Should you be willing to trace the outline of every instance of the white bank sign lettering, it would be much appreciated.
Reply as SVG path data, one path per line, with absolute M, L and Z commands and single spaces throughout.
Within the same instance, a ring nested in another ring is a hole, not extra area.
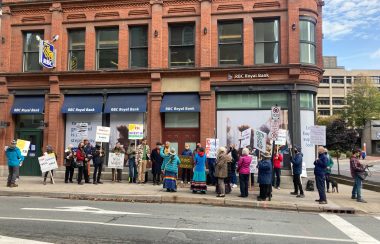
M 95 112 L 95 108 L 68 108 L 67 111 L 70 112 Z
M 129 107 L 125 108 L 112 108 L 110 109 L 112 113 L 113 112 L 140 112 L 140 108 L 136 107 Z
M 165 106 L 165 111 L 174 111 L 178 112 L 185 111 L 195 111 L 195 107 L 194 106 L 190 107 L 179 107 L 167 106 L 166 108 Z

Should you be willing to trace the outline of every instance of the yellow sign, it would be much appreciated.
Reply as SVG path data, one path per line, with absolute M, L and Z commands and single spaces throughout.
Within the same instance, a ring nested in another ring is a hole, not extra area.
M 30 145 L 30 141 L 29 141 L 18 139 L 16 145 L 16 147 L 20 149 L 22 156 L 27 156 L 28 154 L 29 149 Z
M 193 157 L 191 156 L 179 156 L 181 163 L 179 166 L 180 168 L 184 168 L 191 169 L 194 167 Z
M 134 140 L 139 139 L 143 139 L 144 135 L 143 124 L 129 124 L 128 129 L 129 140 L 130 139 Z

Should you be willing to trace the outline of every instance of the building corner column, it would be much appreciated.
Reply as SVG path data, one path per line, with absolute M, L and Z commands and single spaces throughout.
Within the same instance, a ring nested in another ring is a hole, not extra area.
M 206 142 L 206 138 L 212 138 L 217 135 L 214 133 L 216 132 L 215 121 L 215 106 L 213 106 L 215 97 L 211 91 L 210 82 L 210 72 L 201 72 L 200 76 L 201 78 L 201 88 L 199 93 L 200 97 L 200 141 L 202 145 Z
M 148 115 L 148 143 L 150 143 L 151 148 L 154 148 L 156 142 L 161 142 L 163 137 L 162 136 L 162 123 L 160 110 L 162 98 L 161 85 L 161 73 L 152 73 L 151 78 L 152 88 L 149 94 L 148 111 L 147 117 Z
M 301 138 L 300 113 L 299 95 L 298 94 L 297 90 L 292 90 L 291 93 L 291 109 L 292 107 L 291 114 L 291 121 L 292 121 L 290 130 L 292 131 L 291 138 L 293 145 L 302 145 Z
M 0 114 L 0 159 L 5 159 L 5 151 L 2 149 L 9 144 L 10 138 L 14 138 L 13 137 L 14 126 L 10 126 L 13 124 L 12 121 L 11 115 L 9 112 L 9 95 L 7 87 L 7 81 L 6 77 L 1 77 L 0 75 L 0 111 L 2 111 Z M 6 160 L 0 160 L 0 166 L 4 165 L 5 167 L 6 165 Z M 0 171 L 1 173 L 1 168 Z
M 163 1 L 164 0 L 150 0 L 152 17 L 151 18 L 151 26 L 150 33 L 148 39 L 149 41 L 150 39 L 150 46 L 149 50 L 150 54 L 149 56 L 150 62 L 150 67 L 153 68 L 162 68 L 162 55 L 163 57 L 162 50 L 162 29 Z

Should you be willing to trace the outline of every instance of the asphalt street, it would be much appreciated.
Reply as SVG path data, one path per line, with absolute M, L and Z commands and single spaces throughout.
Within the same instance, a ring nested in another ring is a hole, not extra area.
M 154 204 L 84 201 L 40 198 L 0 197 L 0 243 L 26 243 L 33 241 L 52 243 L 293 243 L 380 243 L 380 216 L 337 215 L 332 214 L 304 213 L 248 209 L 178 204 Z

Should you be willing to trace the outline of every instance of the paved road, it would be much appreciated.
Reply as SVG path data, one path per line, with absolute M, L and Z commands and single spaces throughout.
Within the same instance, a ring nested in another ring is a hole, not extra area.
M 365 243 L 380 243 L 380 217 L 374 216 L 366 216 L 334 215 L 248 209 L 189 205 L 126 203 L 66 200 L 38 198 L 0 197 L 0 243 L 21 243 L 21 239 L 10 239 L 18 238 L 50 243 L 251 243 Z

